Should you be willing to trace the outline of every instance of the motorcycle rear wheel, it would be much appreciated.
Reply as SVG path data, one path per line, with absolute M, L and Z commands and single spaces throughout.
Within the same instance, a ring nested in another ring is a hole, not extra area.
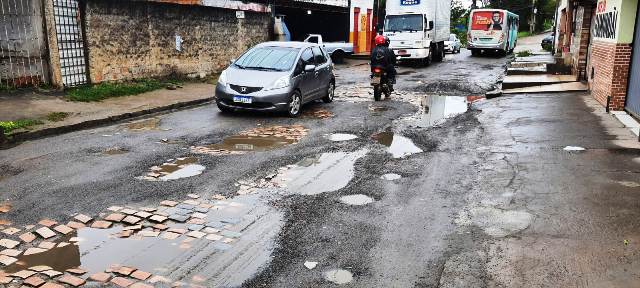
M 381 101 L 382 91 L 381 87 L 379 86 L 374 86 L 374 100 L 377 101 Z

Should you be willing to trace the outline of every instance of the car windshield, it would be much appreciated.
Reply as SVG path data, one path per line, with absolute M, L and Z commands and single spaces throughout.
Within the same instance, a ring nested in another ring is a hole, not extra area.
M 422 15 L 391 15 L 386 17 L 385 22 L 385 31 L 392 32 L 413 31 L 417 32 L 423 30 L 423 19 Z
M 270 70 L 277 71 L 286 71 L 291 69 L 296 60 L 299 49 L 282 47 L 261 47 L 252 49 L 241 56 L 234 64 L 236 66 L 243 69 Z

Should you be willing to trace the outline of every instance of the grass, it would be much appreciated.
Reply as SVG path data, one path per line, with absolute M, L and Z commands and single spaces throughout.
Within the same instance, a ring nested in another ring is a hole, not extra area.
M 531 33 L 528 31 L 521 31 L 519 32 L 518 33 L 518 38 L 522 38 L 531 36 Z
M 28 128 L 32 126 L 43 124 L 43 122 L 39 120 L 29 119 L 19 119 L 21 120 L 9 121 L 0 121 L 0 126 L 4 132 L 4 134 L 8 134 L 13 131 L 19 129 Z
M 109 98 L 126 96 L 139 94 L 159 89 L 164 88 L 165 84 L 153 79 L 142 79 L 133 82 L 119 83 L 102 83 L 97 85 L 74 88 L 67 93 L 66 98 L 72 101 L 87 102 L 100 101 Z
M 71 113 L 65 112 L 50 112 L 46 117 L 48 121 L 54 122 L 58 122 L 63 120 L 67 118 L 70 114 Z
M 0 83 L 0 92 L 9 92 L 14 90 L 14 88 L 13 87 L 6 84 Z
M 526 51 L 521 51 L 516 54 L 517 57 L 526 57 L 534 55 L 528 50 L 524 50 Z

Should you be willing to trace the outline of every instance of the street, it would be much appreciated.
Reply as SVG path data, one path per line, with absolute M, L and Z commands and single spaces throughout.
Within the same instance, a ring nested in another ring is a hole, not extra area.
M 640 287 L 640 221 L 640 147 L 637 137 L 619 126 L 587 93 L 517 94 L 484 100 L 484 94 L 497 88 L 505 73 L 509 57 L 490 56 L 474 57 L 464 48 L 460 54 L 447 54 L 445 61 L 426 67 L 400 66 L 396 91 L 389 100 L 374 102 L 369 80 L 369 66 L 365 60 L 347 60 L 346 64 L 336 65 L 336 99 L 332 104 L 314 103 L 305 106 L 299 119 L 280 115 L 247 113 L 223 114 L 213 103 L 27 142 L 0 152 L 0 194 L 3 199 L 1 245 L 9 250 L 45 249 L 29 255 L 22 255 L 2 269 L 9 274 L 40 264 L 60 273 L 79 266 L 83 278 L 99 274 L 158 286 L 213 287 L 470 287 Z M 137 278 L 124 267 L 150 274 Z M 584 147 L 586 151 L 568 151 L 567 146 Z M 28 233 L 38 237 L 26 242 Z

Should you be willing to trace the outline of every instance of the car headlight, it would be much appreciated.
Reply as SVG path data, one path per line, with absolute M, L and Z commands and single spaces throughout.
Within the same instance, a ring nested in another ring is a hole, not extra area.
M 270 87 L 265 90 L 272 90 L 284 88 L 289 86 L 290 84 L 290 76 L 287 75 L 287 76 L 282 77 L 275 81 L 273 85 Z
M 227 85 L 227 70 L 224 70 L 219 76 L 217 83 L 222 85 L 225 86 Z

